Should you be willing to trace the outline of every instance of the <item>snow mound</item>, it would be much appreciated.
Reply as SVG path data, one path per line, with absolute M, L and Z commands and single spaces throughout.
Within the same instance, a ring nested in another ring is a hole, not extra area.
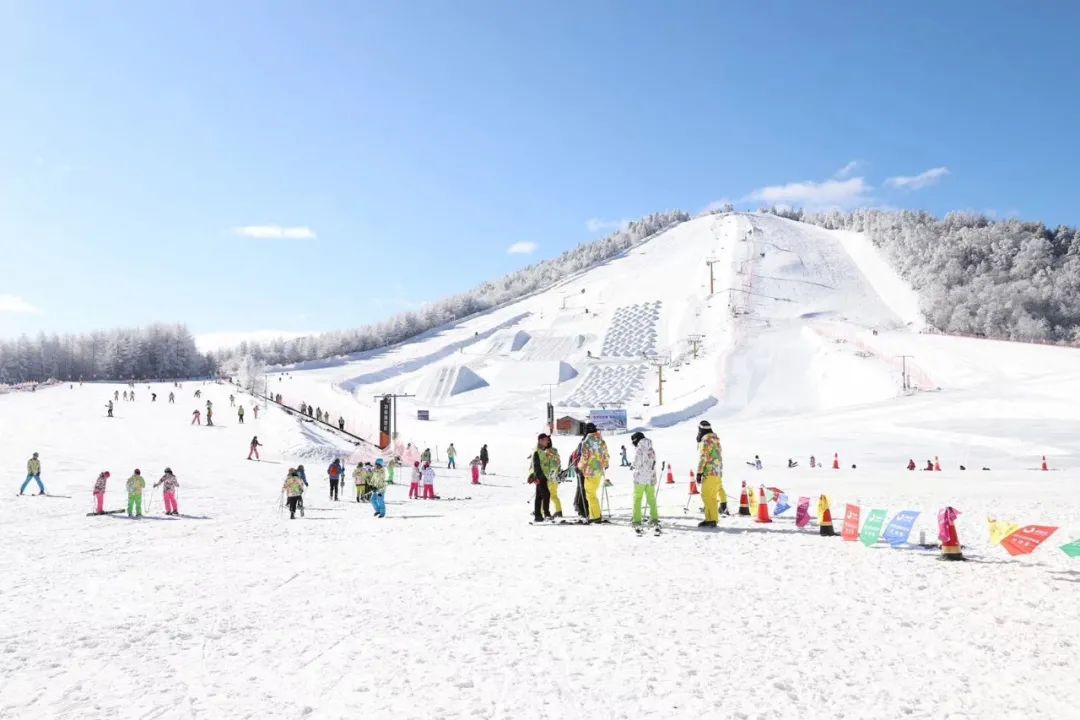
M 626 404 L 643 390 L 647 366 L 643 364 L 602 365 L 591 368 L 578 388 L 567 398 L 558 404 L 569 407 L 597 407 L 603 404 Z
M 608 357 L 638 357 L 655 352 L 657 340 L 656 326 L 660 316 L 661 301 L 619 307 L 614 314 L 602 347 L 601 354 Z
M 580 350 L 587 340 L 586 336 L 582 334 L 571 336 L 556 335 L 533 333 L 532 338 L 520 353 L 523 360 L 534 361 L 556 361 L 565 359 Z
M 488 382 L 467 366 L 462 366 L 458 370 L 449 391 L 449 396 L 454 396 L 480 389 L 488 386 Z
M 530 334 L 522 330 L 520 330 L 514 334 L 510 348 L 511 352 L 516 352 L 521 350 L 528 344 L 531 339 Z

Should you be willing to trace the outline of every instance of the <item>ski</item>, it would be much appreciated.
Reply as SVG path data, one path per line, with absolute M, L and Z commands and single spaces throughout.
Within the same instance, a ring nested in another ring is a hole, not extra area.
M 122 513 L 126 512 L 124 508 L 120 508 L 122 509 L 108 510 L 104 511 L 100 513 L 96 512 L 90 512 L 86 514 L 89 518 L 90 516 L 109 515 L 113 515 Z

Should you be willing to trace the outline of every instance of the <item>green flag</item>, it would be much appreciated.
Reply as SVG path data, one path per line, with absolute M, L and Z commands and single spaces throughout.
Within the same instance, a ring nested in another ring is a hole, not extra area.
M 869 547 L 873 545 L 878 541 L 886 516 L 886 510 L 882 509 L 874 509 L 869 513 L 861 531 L 859 539 L 865 546 Z
M 1080 540 L 1077 540 L 1062 546 L 1061 545 L 1061 550 L 1067 555 L 1074 558 L 1080 556 Z

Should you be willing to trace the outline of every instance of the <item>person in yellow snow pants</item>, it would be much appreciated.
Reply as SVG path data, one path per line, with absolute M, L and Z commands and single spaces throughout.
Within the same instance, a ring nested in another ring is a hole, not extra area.
M 726 492 L 723 487 L 722 478 L 716 475 L 707 475 L 702 479 L 701 488 L 701 493 L 704 506 L 705 520 L 712 523 L 717 523 L 719 519 L 719 509 L 721 502 L 726 504 L 727 500 Z
M 585 487 L 586 497 L 589 509 L 590 521 L 599 521 L 601 518 L 601 506 L 599 496 L 599 490 L 603 482 L 603 475 L 587 475 L 585 478 Z
M 547 483 L 550 495 L 551 501 L 554 504 L 556 517 L 562 517 L 562 507 L 561 502 L 558 496 L 558 481 L 549 479 Z

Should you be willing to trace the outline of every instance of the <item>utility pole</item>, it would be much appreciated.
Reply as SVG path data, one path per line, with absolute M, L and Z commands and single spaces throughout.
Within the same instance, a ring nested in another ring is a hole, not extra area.
M 646 355 L 645 359 L 657 369 L 657 378 L 658 406 L 663 406 L 663 386 L 665 382 L 663 375 L 663 368 L 670 363 L 670 357 L 650 356 Z
M 688 341 L 691 345 L 694 359 L 697 359 L 700 347 L 703 341 L 704 335 L 700 334 L 692 334 L 688 336 Z
M 913 356 L 909 355 L 900 355 L 898 356 L 902 361 L 902 387 L 905 392 L 911 389 L 910 379 L 907 370 L 907 359 L 913 359 Z
M 398 435 L 397 428 L 397 400 L 400 398 L 412 398 L 417 396 L 410 394 L 401 394 L 388 393 L 374 396 L 372 397 L 376 400 L 380 400 L 386 397 L 392 398 L 392 435 L 393 439 L 396 439 Z
M 710 280 L 710 296 L 714 294 L 715 290 L 715 282 L 713 266 L 717 263 L 722 261 L 718 258 L 709 258 L 705 260 L 709 268 Z

